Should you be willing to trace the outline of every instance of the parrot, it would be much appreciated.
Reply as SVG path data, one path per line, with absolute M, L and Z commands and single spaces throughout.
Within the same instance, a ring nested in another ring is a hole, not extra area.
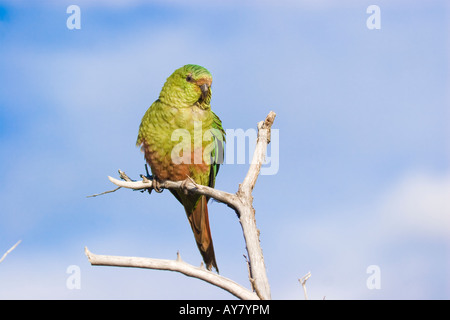
M 155 191 L 160 192 L 158 182 L 166 180 L 175 181 L 184 181 L 189 178 L 197 184 L 208 186 L 214 188 L 220 165 L 223 164 L 225 133 L 220 118 L 210 109 L 212 76 L 206 68 L 193 64 L 187 64 L 174 71 L 167 79 L 162 88 L 158 99 L 154 101 L 145 113 L 140 124 L 136 145 L 143 151 L 146 162 L 150 167 Z M 219 272 L 216 261 L 208 215 L 208 202 L 209 198 L 204 195 L 188 194 L 180 190 L 169 190 L 183 206 L 200 252 L 207 269 L 211 271 L 213 266 Z

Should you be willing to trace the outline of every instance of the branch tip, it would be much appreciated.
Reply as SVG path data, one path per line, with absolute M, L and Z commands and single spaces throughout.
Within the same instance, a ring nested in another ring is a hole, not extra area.
M 0 259 L 0 263 L 5 259 L 7 255 L 13 251 L 21 242 L 23 240 L 21 240 L 17 241 L 10 249 L 8 249 Z
M 306 287 L 306 282 L 311 276 L 311 272 L 308 272 L 306 275 L 299 279 L 298 280 L 302 286 L 304 293 L 305 300 L 308 300 L 308 297 Z

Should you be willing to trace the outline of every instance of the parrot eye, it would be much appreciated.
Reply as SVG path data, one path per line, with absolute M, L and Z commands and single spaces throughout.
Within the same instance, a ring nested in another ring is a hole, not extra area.
M 192 82 L 193 79 L 191 74 L 188 74 L 186 78 L 186 81 L 191 82 Z

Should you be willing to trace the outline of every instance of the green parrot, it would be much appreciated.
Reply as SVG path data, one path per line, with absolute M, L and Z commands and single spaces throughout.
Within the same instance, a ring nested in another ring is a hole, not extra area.
M 198 65 L 188 64 L 174 71 L 165 83 L 158 98 L 146 112 L 142 119 L 138 133 L 137 144 L 144 153 L 146 162 L 150 165 L 156 192 L 158 181 L 168 180 L 175 181 L 181 181 L 190 177 L 198 184 L 214 187 L 220 165 L 223 161 L 225 136 L 221 121 L 217 115 L 212 111 L 210 106 L 212 77 L 208 70 Z M 184 207 L 198 247 L 208 270 L 215 268 L 218 272 L 209 223 L 207 202 L 210 199 L 202 195 L 185 194 L 183 191 L 170 191 Z

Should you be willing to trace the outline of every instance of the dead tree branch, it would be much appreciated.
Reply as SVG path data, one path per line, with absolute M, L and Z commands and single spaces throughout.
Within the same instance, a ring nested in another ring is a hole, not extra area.
M 6 251 L 0 259 L 0 263 L 5 259 L 7 255 L 13 251 L 21 242 L 21 240 L 18 241 L 18 242 L 13 245 L 10 249 Z
M 306 275 L 299 279 L 298 280 L 302 286 L 304 293 L 305 300 L 308 300 L 308 297 L 306 287 L 306 282 L 311 276 L 311 272 L 308 272 Z
M 161 181 L 159 187 L 163 189 L 182 190 L 186 192 L 204 195 L 226 204 L 235 211 L 238 216 L 242 228 L 248 255 L 249 279 L 254 290 L 253 292 L 228 279 L 204 269 L 192 266 L 179 259 L 175 261 L 145 258 L 108 256 L 95 255 L 86 249 L 86 255 L 92 265 L 100 265 L 144 268 L 175 271 L 206 281 L 227 291 L 242 299 L 271 299 L 270 288 L 266 272 L 263 255 L 259 239 L 259 231 L 256 224 L 252 192 L 257 180 L 261 167 L 265 160 L 267 146 L 270 142 L 271 127 L 277 114 L 270 112 L 264 121 L 258 122 L 258 133 L 256 145 L 251 164 L 244 181 L 239 186 L 238 191 L 234 194 L 197 184 L 190 177 L 184 181 Z M 126 188 L 136 190 L 153 190 L 153 185 L 150 176 L 142 176 L 142 181 L 133 181 L 121 171 L 119 170 L 122 181 L 108 176 L 110 181 L 120 188 Z
M 118 256 L 96 255 L 92 253 L 85 247 L 85 253 L 92 265 L 105 266 L 128 267 L 153 269 L 179 272 L 187 276 L 197 278 L 219 287 L 229 292 L 240 299 L 247 300 L 257 300 L 260 298 L 253 292 L 233 281 L 210 271 L 203 267 L 195 267 L 183 261 L 178 252 L 176 260 L 155 259 L 151 258 L 131 257 Z

